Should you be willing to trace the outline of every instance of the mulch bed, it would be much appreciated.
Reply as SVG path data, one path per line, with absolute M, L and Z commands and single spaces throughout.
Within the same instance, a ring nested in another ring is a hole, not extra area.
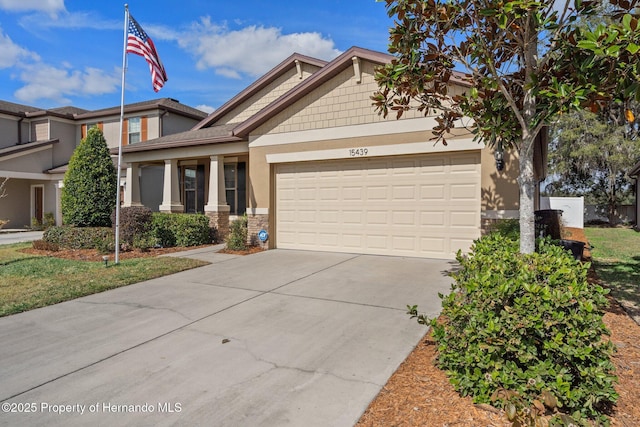
M 36 255 L 83 261 L 104 262 L 103 258 L 104 254 L 95 249 L 66 249 L 55 251 L 39 250 L 31 248 L 26 248 L 20 252 Z M 184 251 L 208 247 L 210 245 L 200 245 L 202 246 L 161 248 L 152 248 L 145 251 L 136 250 L 126 251 L 121 251 L 118 259 L 123 260 L 137 258 L 147 258 Z M 243 251 L 236 251 L 225 249 L 220 250 L 219 253 L 239 255 L 247 255 L 263 251 L 262 247 L 256 246 L 251 246 Z M 114 262 L 114 253 L 107 254 L 109 262 Z
M 356 426 L 435 426 L 439 427 L 460 426 L 487 426 L 502 427 L 511 425 L 502 412 L 488 405 L 475 405 L 469 397 L 461 397 L 449 382 L 444 372 L 435 366 L 436 346 L 427 333 L 404 362 L 400 366 L 370 405 Z M 615 427 L 625 427 L 640 426 L 640 326 L 633 321 L 615 300 L 610 299 L 610 306 L 604 316 L 604 321 L 611 333 L 610 338 L 618 349 L 612 358 L 619 381 L 615 388 L 620 396 L 611 418 L 611 425 Z M 572 240 L 587 241 L 582 229 L 568 229 L 567 233 Z M 593 282 L 598 281 L 597 274 L 592 271 L 588 279 Z M 585 252 L 585 256 L 591 255 Z

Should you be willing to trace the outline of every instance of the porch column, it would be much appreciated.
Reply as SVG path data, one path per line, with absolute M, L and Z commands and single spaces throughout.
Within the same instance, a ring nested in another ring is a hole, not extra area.
M 177 160 L 173 159 L 165 160 L 163 194 L 163 201 L 159 208 L 160 212 L 171 212 L 180 213 L 184 212 L 184 207 L 180 202 L 179 190 L 178 169 Z
M 56 226 L 62 226 L 63 224 L 62 212 L 61 203 L 61 195 L 63 186 L 63 180 L 61 180 L 54 184 L 55 188 L 56 206 Z
M 210 225 L 217 229 L 217 239 L 221 241 L 225 239 L 228 234 L 229 226 L 229 217 L 230 207 L 226 201 L 226 197 L 224 177 L 224 156 L 210 156 L 209 181 L 208 201 L 205 207 L 205 213 L 210 219 Z
M 140 189 L 139 170 L 138 163 L 129 163 L 127 167 L 126 177 L 126 181 L 124 197 L 124 207 L 138 206 L 142 206 L 140 199 Z

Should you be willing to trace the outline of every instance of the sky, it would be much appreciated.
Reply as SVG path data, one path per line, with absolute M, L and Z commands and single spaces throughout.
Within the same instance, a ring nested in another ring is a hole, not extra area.
M 212 112 L 294 52 L 325 60 L 331 60 L 352 46 L 387 52 L 388 30 L 393 23 L 386 13 L 384 2 L 372 0 L 321 0 L 317 1 L 263 0 L 129 0 L 129 12 L 153 40 L 169 79 L 157 94 L 153 90 L 148 66 L 143 57 L 127 54 L 125 104 L 164 97 L 174 98 L 184 104 Z M 124 3 L 111 0 L 0 0 L 0 100 L 47 109 L 69 105 L 90 110 L 112 107 L 120 105 L 124 32 Z

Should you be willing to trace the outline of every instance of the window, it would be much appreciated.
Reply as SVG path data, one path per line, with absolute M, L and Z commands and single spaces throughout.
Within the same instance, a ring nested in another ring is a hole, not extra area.
M 238 163 L 229 163 L 224 165 L 225 190 L 227 203 L 230 207 L 230 215 L 243 215 L 246 210 L 246 162 L 240 162 Z
M 192 166 L 186 166 L 182 167 L 181 181 L 181 185 L 183 197 L 182 199 L 185 209 L 185 213 L 204 213 L 204 165 L 194 165 Z
M 128 119 L 128 143 L 133 144 L 137 143 L 141 141 L 141 121 L 140 117 L 132 117 Z

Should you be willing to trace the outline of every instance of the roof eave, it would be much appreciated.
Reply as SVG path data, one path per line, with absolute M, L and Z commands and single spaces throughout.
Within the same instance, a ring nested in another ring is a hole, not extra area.
M 201 119 L 203 116 L 194 114 L 160 103 L 156 103 L 154 104 L 140 105 L 128 107 L 125 104 L 124 113 L 134 113 L 153 110 L 160 110 L 167 111 L 187 117 L 195 119 Z M 103 110 L 74 115 L 75 120 L 83 120 L 116 115 L 120 114 L 120 107 L 114 107 L 114 108 Z
M 192 130 L 201 129 L 210 125 L 237 106 L 248 99 L 280 76 L 282 72 L 294 65 L 296 60 L 320 67 L 326 66 L 328 62 L 296 53 L 294 53 L 257 80 L 241 92 L 232 98 L 192 128 Z
M 191 139 L 150 144 L 140 143 L 138 144 L 125 146 L 122 150 L 123 154 L 129 153 L 149 151 L 178 148 L 198 146 L 212 144 L 242 142 L 244 139 L 233 136 L 225 136 L 223 137 L 207 138 Z M 118 147 L 110 149 L 110 153 L 114 155 L 118 155 Z
M 380 64 L 388 63 L 393 57 L 387 54 L 357 47 L 352 47 L 320 70 L 267 106 L 247 120 L 239 124 L 234 130 L 234 135 L 245 137 L 253 130 L 268 120 L 271 116 L 275 114 L 283 108 L 295 102 L 338 74 L 347 68 L 353 66 L 352 58 L 357 57 Z

